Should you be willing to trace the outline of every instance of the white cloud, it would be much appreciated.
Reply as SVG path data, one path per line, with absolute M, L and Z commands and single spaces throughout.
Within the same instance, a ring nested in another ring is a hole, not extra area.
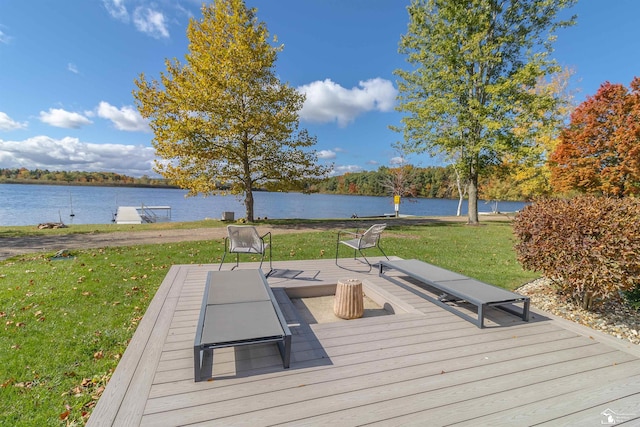
M 358 87 L 347 89 L 328 79 L 317 81 L 298 87 L 299 92 L 306 94 L 306 99 L 300 114 L 301 119 L 312 122 L 326 123 L 336 121 L 341 128 L 352 122 L 358 116 L 366 112 L 375 110 L 383 112 L 391 111 L 394 107 L 397 90 L 391 81 L 379 78 L 359 82 Z
M 333 170 L 330 174 L 332 176 L 336 176 L 343 175 L 346 173 L 351 173 L 360 172 L 364 170 L 365 169 L 360 166 L 356 165 L 336 165 Z
M 12 119 L 4 112 L 0 112 L 0 130 L 7 131 L 22 129 L 26 128 L 28 124 L 26 121 L 21 123 L 16 121 Z
M 61 109 L 50 108 L 48 112 L 40 111 L 40 118 L 41 121 L 55 127 L 77 129 L 81 127 L 93 123 L 86 116 L 75 112 L 71 112 Z
M 163 13 L 146 7 L 137 7 L 134 12 L 133 21 L 135 26 L 138 30 L 155 38 L 169 38 L 169 32 L 166 25 Z
M 10 37 L 1 30 L 0 31 L 0 43 L 7 44 L 9 44 L 11 37 Z
M 406 159 L 400 156 L 396 156 L 396 157 L 391 158 L 389 162 L 392 165 L 402 165 L 407 163 Z
M 320 160 L 321 159 L 327 160 L 334 159 L 336 158 L 336 154 L 334 151 L 328 150 L 321 150 L 317 152 L 317 155 Z
M 118 130 L 131 131 L 138 131 L 149 132 L 150 130 L 147 123 L 137 110 L 130 106 L 125 106 L 119 109 L 102 100 L 97 109 L 97 113 L 99 117 L 110 120 Z
M 150 147 L 116 144 L 98 144 L 81 142 L 77 138 L 67 137 L 60 139 L 56 139 L 46 136 L 37 136 L 20 141 L 6 141 L 0 140 L 0 164 L 8 168 L 15 168 L 24 167 L 28 169 L 34 169 L 96 171 L 113 172 L 136 176 L 149 175 L 153 173 L 153 164 L 155 157 L 155 150 Z
M 75 74 L 77 74 L 79 73 L 78 69 L 76 65 L 72 63 L 68 63 L 67 70 Z
M 170 35 L 167 26 L 167 21 L 165 16 L 162 12 L 146 6 L 137 6 L 131 15 L 125 5 L 125 0 L 103 0 L 103 3 L 110 16 L 124 23 L 128 23 L 132 21 L 137 30 L 150 36 L 158 39 L 163 38 L 169 38 Z
M 124 0 L 103 0 L 103 4 L 110 15 L 114 18 L 124 22 L 128 22 L 129 18 L 128 12 L 124 4 Z

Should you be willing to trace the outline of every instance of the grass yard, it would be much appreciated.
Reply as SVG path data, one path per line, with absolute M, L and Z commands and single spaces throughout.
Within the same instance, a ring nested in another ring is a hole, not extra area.
M 0 337 L 0 426 L 83 425 L 109 379 L 153 296 L 172 264 L 218 263 L 224 250 L 221 240 L 78 250 L 71 251 L 72 257 L 52 261 L 53 253 L 30 254 L 0 262 L 0 315 L 3 331 Z M 388 255 L 420 259 L 508 289 L 514 289 L 538 276 L 522 270 L 515 257 L 511 224 L 507 222 L 492 222 L 474 228 L 460 223 L 439 223 L 427 225 L 390 226 L 383 235 L 382 246 Z M 274 263 L 278 260 L 334 258 L 336 249 L 336 231 L 318 231 L 272 236 Z M 0 236 L 21 236 L 28 231 L 0 229 Z M 349 257 L 354 254 L 341 244 L 340 257 Z M 203 227 L 199 222 L 192 227 Z

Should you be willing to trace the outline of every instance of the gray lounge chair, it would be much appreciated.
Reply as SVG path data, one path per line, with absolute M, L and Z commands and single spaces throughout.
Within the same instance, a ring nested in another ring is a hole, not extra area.
M 260 269 L 261 269 L 267 250 L 269 251 L 269 272 L 265 275 L 268 277 L 273 270 L 272 266 L 271 239 L 271 235 L 270 231 L 261 236 L 254 226 L 228 225 L 227 228 L 228 235 L 225 239 L 224 246 L 224 253 L 219 268 L 220 271 L 223 264 L 227 253 L 236 253 L 236 263 L 232 270 L 239 266 L 239 254 L 251 254 L 260 255 Z
M 388 257 L 380 245 L 380 240 L 381 234 L 386 227 L 386 224 L 373 224 L 370 228 L 363 232 L 355 231 L 357 232 L 342 230 L 338 232 L 336 247 L 336 265 L 338 265 L 338 257 L 339 249 L 341 244 L 348 246 L 354 250 L 354 259 L 357 259 L 357 253 L 359 253 L 371 270 L 371 264 L 366 257 L 363 250 L 371 248 L 377 247 L 388 261 Z M 340 240 L 346 236 L 353 238 L 346 240 Z

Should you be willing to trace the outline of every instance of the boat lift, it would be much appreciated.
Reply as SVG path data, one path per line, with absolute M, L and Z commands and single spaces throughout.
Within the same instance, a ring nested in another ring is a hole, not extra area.
M 171 206 L 148 206 L 141 203 L 141 207 L 119 206 L 114 219 L 117 224 L 138 224 L 147 223 L 166 222 L 171 220 Z

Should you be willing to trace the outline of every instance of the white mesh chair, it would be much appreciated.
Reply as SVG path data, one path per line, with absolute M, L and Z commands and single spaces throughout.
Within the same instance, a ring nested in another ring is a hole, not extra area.
M 336 265 L 338 265 L 338 256 L 340 244 L 346 245 L 354 250 L 354 259 L 357 259 L 357 253 L 360 253 L 366 264 L 368 264 L 371 270 L 371 265 L 362 250 L 377 247 L 387 260 L 389 259 L 383 250 L 380 245 L 380 240 L 381 234 L 386 227 L 386 224 L 375 224 L 365 231 L 364 232 L 339 231 L 337 239 L 336 250 Z M 347 240 L 341 240 L 341 236 L 353 237 Z
M 227 228 L 228 235 L 225 239 L 224 246 L 224 253 L 219 268 L 220 271 L 223 264 L 227 253 L 236 253 L 236 263 L 232 270 L 239 266 L 239 254 L 251 254 L 260 255 L 260 269 L 261 269 L 267 250 L 269 251 L 269 264 L 270 270 L 265 276 L 269 276 L 272 271 L 271 240 L 271 233 L 268 232 L 261 236 L 254 226 L 228 225 Z

